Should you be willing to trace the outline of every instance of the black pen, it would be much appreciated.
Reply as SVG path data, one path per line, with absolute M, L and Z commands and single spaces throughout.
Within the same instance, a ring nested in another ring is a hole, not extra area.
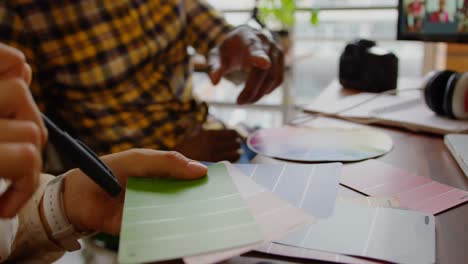
M 63 131 L 42 113 L 42 117 L 48 130 L 49 137 L 54 143 L 54 145 L 57 149 L 59 154 L 66 156 L 72 163 L 80 169 L 98 185 L 112 196 L 117 196 L 122 191 L 122 187 L 112 172 L 97 156 L 94 152 L 81 142 L 73 138 L 67 133 Z

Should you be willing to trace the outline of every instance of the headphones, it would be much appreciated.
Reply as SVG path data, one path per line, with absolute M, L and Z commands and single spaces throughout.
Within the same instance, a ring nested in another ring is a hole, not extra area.
M 453 119 L 468 119 L 468 72 L 460 73 L 449 70 L 445 70 L 443 71 L 434 71 L 429 73 L 426 77 L 423 85 L 425 101 L 429 108 L 437 114 L 440 115 L 446 116 Z

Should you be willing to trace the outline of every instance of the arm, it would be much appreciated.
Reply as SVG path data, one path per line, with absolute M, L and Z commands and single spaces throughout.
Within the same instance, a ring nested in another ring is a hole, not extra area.
M 64 174 L 64 184 L 61 197 L 55 199 L 63 199 L 64 214 L 77 231 L 81 232 L 91 230 L 115 234 L 119 234 L 124 200 L 124 191 L 117 197 L 111 197 L 79 170 L 75 169 Z M 32 197 L 22 209 L 19 215 L 19 230 L 9 230 L 16 235 L 11 255 L 3 257 L 0 261 L 20 261 L 33 260 L 50 263 L 62 256 L 64 251 L 53 238 L 50 226 L 45 218 L 43 208 L 43 195 L 48 183 L 55 177 L 43 174 L 40 179 L 39 187 Z M 127 151 L 102 157 L 103 161 L 111 168 L 124 187 L 128 177 L 169 177 L 183 179 L 192 179 L 204 176 L 207 171 L 206 167 L 177 153 L 141 149 Z
M 242 72 L 247 74 L 246 83 L 244 89 L 239 96 L 237 100 L 238 104 L 254 103 L 263 96 L 272 92 L 283 82 L 284 76 L 284 56 L 281 49 L 273 41 L 263 34 L 247 26 L 243 26 L 234 28 L 226 23 L 222 16 L 203 0 L 184 0 L 185 5 L 187 12 L 187 35 L 188 43 L 196 49 L 198 53 L 205 55 L 209 54 L 209 63 L 212 67 L 210 74 L 211 80 L 214 85 L 218 84 L 221 78 L 236 72 Z
M 59 247 L 53 242 L 50 239 L 41 219 L 40 210 L 41 200 L 45 189 L 49 181 L 51 181 L 54 177 L 50 175 L 42 174 L 39 183 L 39 187 L 31 198 L 21 210 L 18 216 L 19 222 L 19 226 L 11 252 L 11 254 L 8 258 L 8 261 L 17 261 L 36 260 L 45 263 L 50 263 L 62 256 L 65 250 Z
M 116 235 L 120 232 L 120 228 L 124 202 L 125 190 L 115 198 L 109 195 L 78 169 L 74 169 L 64 174 L 64 179 L 61 197 L 55 197 L 63 200 L 63 212 L 70 224 L 80 233 L 92 231 L 104 232 Z M 189 159 L 178 153 L 140 149 L 134 149 L 127 151 L 105 156 L 101 158 L 112 170 L 124 187 L 129 177 L 159 177 L 185 179 L 194 179 L 206 175 L 207 169 L 204 165 Z M 65 250 L 59 246 L 53 237 L 50 226 L 46 219 L 42 204 L 44 200 L 43 195 L 47 184 L 53 177 L 49 175 L 42 175 L 40 186 L 33 197 L 23 209 L 19 216 L 20 224 L 13 251 L 9 260 L 19 260 L 32 259 L 51 262 L 61 256 Z
M 187 40 L 190 45 L 200 54 L 207 55 L 210 50 L 221 43 L 232 28 L 225 20 L 222 15 L 204 0 L 183 0 L 186 12 Z
M 119 233 L 122 215 L 125 192 L 124 191 L 117 197 L 111 197 L 78 169 L 74 169 L 64 174 L 64 179 L 61 197 L 55 197 L 63 200 L 63 212 L 69 222 L 77 232 L 94 231 L 110 233 L 115 235 Z M 129 177 L 169 177 L 181 179 L 192 179 L 204 176 L 207 171 L 206 167 L 175 152 L 168 152 L 139 149 L 135 149 L 102 157 L 103 161 L 110 167 L 124 187 Z M 53 177 L 44 174 L 38 190 L 19 215 L 20 224 L 13 252 L 9 260 L 23 260 L 32 259 L 51 262 L 61 256 L 65 249 L 58 246 L 58 242 L 54 240 L 49 223 L 47 222 L 43 208 L 43 194 L 47 184 Z

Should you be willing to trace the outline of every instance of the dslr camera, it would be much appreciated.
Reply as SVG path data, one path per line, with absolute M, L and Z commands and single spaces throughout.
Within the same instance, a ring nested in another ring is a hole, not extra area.
M 398 58 L 391 52 L 383 48 L 376 46 L 376 42 L 364 39 L 359 39 L 347 45 L 340 57 L 339 74 L 339 81 L 343 87 L 356 89 L 367 92 L 379 93 L 397 88 L 398 62 Z

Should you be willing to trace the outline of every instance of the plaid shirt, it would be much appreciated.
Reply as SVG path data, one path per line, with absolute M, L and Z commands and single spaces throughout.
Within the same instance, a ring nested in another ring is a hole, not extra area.
M 204 0 L 66 0 L 62 1 L 48 0 L 1 0 L 0 5 L 0 41 L 18 48 L 25 53 L 34 73 L 34 80 L 31 86 L 32 92 L 41 109 L 72 134 L 79 138 L 100 154 L 120 151 L 135 147 L 162 149 L 171 149 L 188 134 L 205 121 L 208 107 L 192 98 L 191 68 L 188 47 L 192 47 L 200 54 L 206 54 L 221 41 L 231 27 Z

